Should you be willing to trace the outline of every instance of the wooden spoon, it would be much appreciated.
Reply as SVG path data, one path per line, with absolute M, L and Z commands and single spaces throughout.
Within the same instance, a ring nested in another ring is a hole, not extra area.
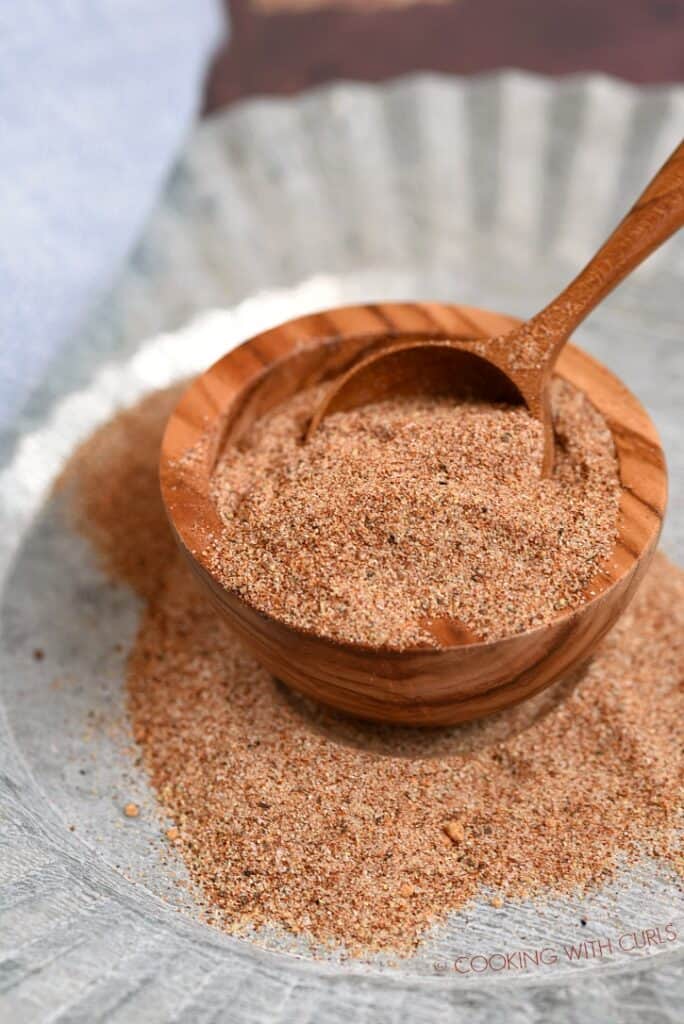
M 522 400 L 544 427 L 543 475 L 549 475 L 553 467 L 554 437 L 548 386 L 558 356 L 573 331 L 624 278 L 684 224 L 684 141 L 656 174 L 633 207 L 585 268 L 553 301 L 532 318 L 507 333 L 470 342 L 415 340 L 385 349 L 362 360 L 335 380 L 311 418 L 306 437 L 310 438 L 325 417 L 398 394 L 415 393 L 447 393 L 461 390 L 492 400 Z

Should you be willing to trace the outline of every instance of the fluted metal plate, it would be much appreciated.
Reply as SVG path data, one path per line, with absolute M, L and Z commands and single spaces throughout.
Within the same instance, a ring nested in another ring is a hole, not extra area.
M 583 77 L 558 83 L 520 73 L 470 80 L 417 75 L 379 88 L 341 84 L 294 100 L 253 101 L 208 121 L 193 136 L 140 245 L 116 288 L 61 357 L 4 448 L 0 516 L 3 716 L 0 720 L 0 1019 L 10 1022 L 84 1021 L 476 1021 L 617 1020 L 679 1020 L 684 907 L 676 880 L 653 863 L 623 872 L 613 885 L 589 898 L 516 905 L 494 915 L 485 898 L 429 937 L 414 959 L 397 964 L 312 959 L 310 951 L 268 932 L 240 941 L 201 925 L 182 882 L 183 864 L 164 868 L 159 857 L 161 829 L 145 779 L 122 749 L 127 727 L 122 706 L 123 656 L 115 646 L 132 638 L 138 608 L 130 593 L 106 584 L 85 544 L 66 531 L 48 487 L 73 445 L 120 407 L 153 388 L 195 371 L 254 331 L 311 309 L 350 301 L 421 297 L 466 302 L 523 314 L 538 308 L 583 262 L 682 133 L 684 90 L 638 90 L 601 77 Z M 660 428 L 670 461 L 672 497 L 664 544 L 683 559 L 684 454 L 679 442 L 684 355 L 680 335 L 684 238 L 669 243 L 600 309 L 582 332 L 581 341 L 622 376 L 646 404 Z M 464 979 L 445 967 L 457 954 L 536 948 L 611 936 L 675 922 L 678 941 L 579 963 Z M 123 822 L 119 808 L 129 799 L 142 804 L 141 818 Z M 46 649 L 46 662 L 32 661 L 34 646 Z

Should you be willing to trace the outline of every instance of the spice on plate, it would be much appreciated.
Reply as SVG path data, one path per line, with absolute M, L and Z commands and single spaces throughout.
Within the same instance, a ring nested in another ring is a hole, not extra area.
M 430 397 L 393 399 L 328 417 L 305 445 L 302 431 L 320 395 L 320 386 L 298 394 L 258 421 L 238 444 L 225 449 L 212 477 L 212 493 L 224 527 L 213 539 L 208 556 L 215 574 L 249 603 L 292 626 L 337 640 L 397 648 L 437 643 L 426 624 L 443 616 L 458 620 L 482 640 L 492 640 L 544 624 L 582 603 L 600 564 L 614 549 L 620 489 L 613 439 L 603 418 L 583 394 L 557 379 L 551 392 L 558 444 L 553 477 L 540 480 L 543 441 L 541 425 L 522 407 Z
M 159 497 L 156 477 L 159 441 L 174 395 L 162 392 L 104 426 L 75 456 L 64 478 L 78 525 L 92 538 L 111 576 L 132 586 L 147 602 L 128 664 L 126 686 L 131 725 L 163 814 L 180 831 L 174 844 L 214 921 L 231 933 L 266 924 L 358 951 L 386 949 L 409 953 L 428 927 L 480 895 L 495 907 L 524 896 L 539 899 L 588 889 L 609 880 L 619 865 L 653 856 L 668 870 L 684 871 L 676 830 L 681 803 L 684 756 L 681 741 L 684 665 L 684 574 L 659 555 L 630 608 L 601 645 L 589 666 L 526 702 L 484 720 L 457 727 L 427 731 L 355 722 L 292 694 L 266 673 L 230 634 L 202 596 L 174 548 Z M 465 841 L 453 842 L 444 826 L 463 822 Z
M 465 831 L 464 824 L 458 820 L 453 820 L 444 825 L 444 831 L 451 841 L 456 844 L 464 842 L 465 837 Z

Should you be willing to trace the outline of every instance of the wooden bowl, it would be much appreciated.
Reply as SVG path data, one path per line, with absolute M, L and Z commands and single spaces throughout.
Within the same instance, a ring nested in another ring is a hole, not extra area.
M 225 444 L 234 443 L 254 420 L 297 391 L 336 376 L 362 356 L 400 340 L 490 337 L 507 330 L 518 321 L 510 317 L 465 306 L 391 303 L 337 308 L 296 319 L 252 338 L 223 357 L 190 385 L 170 418 L 163 439 L 160 468 L 162 496 L 178 543 L 203 587 L 228 624 L 265 668 L 289 686 L 320 701 L 362 718 L 418 725 L 445 725 L 483 716 L 531 696 L 580 664 L 619 617 L 643 578 L 659 537 L 666 501 L 668 475 L 655 427 L 639 402 L 612 373 L 580 349 L 568 344 L 559 361 L 556 374 L 587 394 L 611 428 L 618 456 L 621 487 L 617 542 L 610 558 L 600 566 L 586 593 L 595 592 L 579 609 L 560 615 L 551 624 L 492 642 L 464 643 L 457 631 L 445 630 L 439 647 L 413 648 L 399 652 L 357 644 L 339 643 L 287 626 L 253 607 L 225 587 L 212 575 L 206 553 L 208 537 L 221 529 L 221 521 L 209 494 L 209 482 L 219 452 Z M 201 459 L 183 460 L 182 456 L 209 433 L 211 442 Z

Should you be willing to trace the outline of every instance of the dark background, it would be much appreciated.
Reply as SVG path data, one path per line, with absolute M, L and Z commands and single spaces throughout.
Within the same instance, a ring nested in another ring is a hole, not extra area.
M 581 71 L 602 71 L 638 83 L 676 82 L 684 79 L 684 0 L 439 0 L 417 0 L 413 3 L 397 0 L 230 0 L 231 41 L 220 50 L 210 74 L 206 94 L 206 111 L 217 109 L 241 97 L 259 94 L 287 94 L 337 78 L 376 81 L 413 70 L 430 70 L 467 74 L 507 67 L 523 68 L 547 74 L 564 74 Z

